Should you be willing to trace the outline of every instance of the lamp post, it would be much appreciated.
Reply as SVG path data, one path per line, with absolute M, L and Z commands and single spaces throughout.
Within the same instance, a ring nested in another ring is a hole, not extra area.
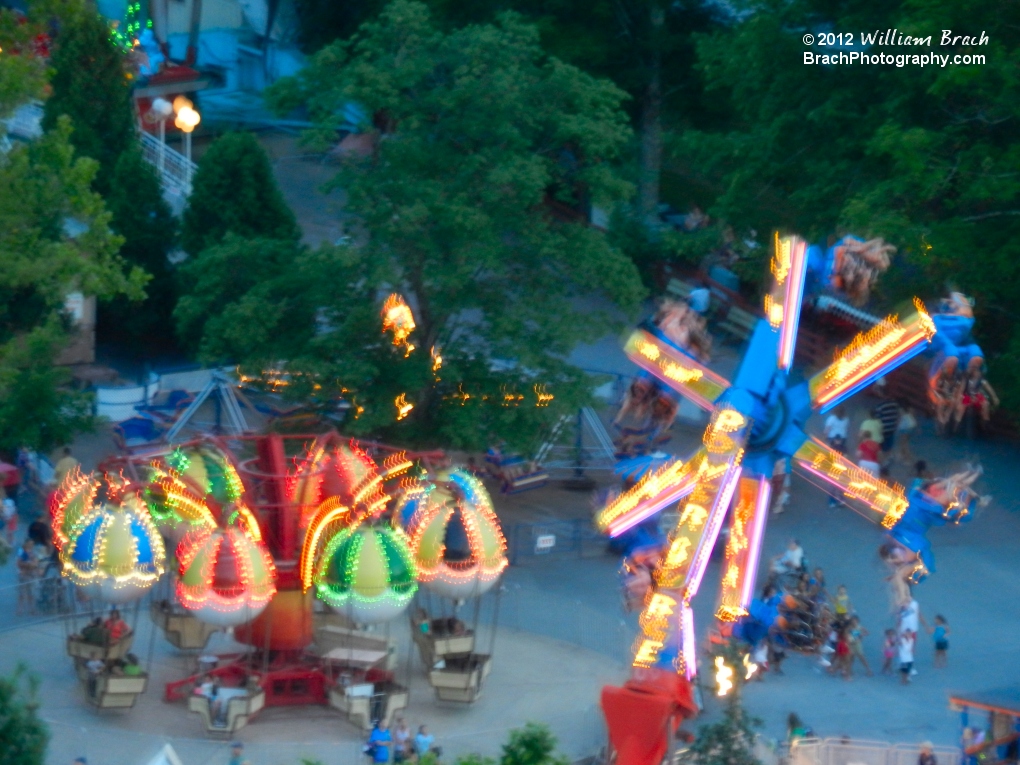
M 186 169 L 186 186 L 189 193 L 191 184 L 191 166 L 192 144 L 191 139 L 193 130 L 200 122 L 200 114 L 195 110 L 191 101 L 183 96 L 180 96 L 173 101 L 173 108 L 176 113 L 175 126 L 184 132 L 185 139 Z
M 165 163 L 165 127 L 166 121 L 173 113 L 173 105 L 165 99 L 157 98 L 152 103 L 151 110 L 158 120 L 160 145 L 158 157 L 158 169 L 162 183 Z

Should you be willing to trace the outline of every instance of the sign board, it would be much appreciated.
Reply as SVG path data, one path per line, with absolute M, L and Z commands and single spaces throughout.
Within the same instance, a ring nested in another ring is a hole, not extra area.
M 556 536 L 552 534 L 545 534 L 536 537 L 535 548 L 536 553 L 540 553 L 547 552 L 554 548 L 556 543 Z

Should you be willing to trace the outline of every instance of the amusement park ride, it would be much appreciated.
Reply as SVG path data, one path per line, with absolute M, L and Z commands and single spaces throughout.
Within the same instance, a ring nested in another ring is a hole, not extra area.
M 646 473 L 640 481 L 608 502 L 596 517 L 597 527 L 615 538 L 673 504 L 680 503 L 678 520 L 659 559 L 639 622 L 641 631 L 634 652 L 632 679 L 623 688 L 605 687 L 602 703 L 619 765 L 659 761 L 666 751 L 666 730 L 694 711 L 688 683 L 697 672 L 694 624 L 691 606 L 734 497 L 716 618 L 724 635 L 731 634 L 736 623 L 748 616 L 770 501 L 771 481 L 776 460 L 790 459 L 799 472 L 884 529 L 912 561 L 911 579 L 917 583 L 935 569 L 926 532 L 932 526 L 969 520 L 978 497 L 964 487 L 932 496 L 878 479 L 804 431 L 810 414 L 829 410 L 927 348 L 936 336 L 937 325 L 915 299 L 915 313 L 902 321 L 893 315 L 861 334 L 836 355 L 833 363 L 804 382 L 797 381 L 791 373 L 808 268 L 808 248 L 798 237 L 782 238 L 776 235 L 771 265 L 772 285 L 764 301 L 764 318 L 758 321 L 732 383 L 702 365 L 668 324 L 647 323 L 636 330 L 624 346 L 628 357 L 642 369 L 647 385 L 657 386 L 662 395 L 681 395 L 711 414 L 701 449 L 687 460 L 673 459 Z
M 250 647 L 246 654 L 216 657 L 216 667 L 166 684 L 166 701 L 188 699 L 189 709 L 203 716 L 210 730 L 237 729 L 264 706 L 331 704 L 364 728 L 380 717 L 387 720 L 407 702 L 407 689 L 394 682 L 390 641 L 365 626 L 390 621 L 406 611 L 420 584 L 457 605 L 491 590 L 507 564 L 504 539 L 484 485 L 467 471 L 441 468 L 442 453 L 407 454 L 378 445 L 349 442 L 332 433 L 320 437 L 244 436 L 229 440 L 205 439 L 163 449 L 147 458 L 123 457 L 105 465 L 103 476 L 75 474 L 67 479 L 53 500 L 53 524 L 66 576 L 101 603 L 120 604 L 138 600 L 165 574 L 167 550 L 174 559 L 173 598 L 151 603 L 153 620 L 177 648 L 202 649 L 213 631 L 231 628 L 235 640 Z M 447 638 L 448 619 L 434 620 L 420 608 L 414 613 L 415 640 L 428 664 L 430 682 L 443 700 L 474 701 L 492 657 L 475 653 L 474 632 L 462 629 L 454 642 Z M 117 660 L 130 648 L 131 634 L 103 649 L 88 645 L 80 636 L 70 636 L 67 647 L 84 678 L 83 665 L 90 659 Z M 146 682 L 135 682 L 132 693 L 105 692 L 114 678 L 90 686 L 99 706 L 131 706 Z M 206 697 L 195 693 L 208 673 L 218 679 L 226 704 L 219 714 Z M 232 454 L 246 450 L 256 456 L 238 462 Z M 295 443 L 304 449 L 294 458 L 286 454 Z M 316 598 L 329 609 L 316 611 Z

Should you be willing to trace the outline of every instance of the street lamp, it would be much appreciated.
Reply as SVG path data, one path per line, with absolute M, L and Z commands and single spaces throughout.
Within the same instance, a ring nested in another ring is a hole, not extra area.
M 159 122 L 159 130 L 160 146 L 158 158 L 158 168 L 161 180 L 164 172 L 165 156 L 165 125 L 166 121 L 173 113 L 173 105 L 168 101 L 162 98 L 157 98 L 152 101 L 151 112 Z
M 185 138 L 185 150 L 187 162 L 187 185 L 190 189 L 191 179 L 191 161 L 192 149 L 191 136 L 194 129 L 200 122 L 200 114 L 195 110 L 191 101 L 183 96 L 178 96 L 173 103 L 173 109 L 176 113 L 175 126 L 184 132 Z

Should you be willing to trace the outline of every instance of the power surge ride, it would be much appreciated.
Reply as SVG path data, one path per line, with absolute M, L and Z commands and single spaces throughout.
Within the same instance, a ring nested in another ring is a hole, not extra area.
M 639 622 L 641 630 L 634 652 L 632 680 L 623 687 L 603 689 L 603 707 L 619 765 L 659 762 L 665 754 L 668 735 L 682 719 L 696 713 L 688 684 L 697 671 L 694 624 L 690 601 L 696 596 L 714 546 L 734 498 L 716 617 L 726 633 L 749 611 L 769 506 L 773 468 L 778 460 L 788 459 L 800 473 L 884 529 L 912 560 L 912 579 L 918 582 L 935 569 L 930 546 L 925 537 L 928 527 L 969 520 L 976 497 L 964 492 L 934 498 L 876 478 L 803 430 L 810 414 L 829 410 L 927 348 L 938 330 L 920 302 L 914 299 L 915 313 L 902 321 L 892 315 L 839 351 L 832 364 L 802 383 L 790 380 L 807 271 L 807 247 L 800 238 L 775 235 L 771 286 L 764 300 L 764 318 L 758 321 L 732 383 L 711 371 L 651 322 L 636 329 L 624 346 L 629 358 L 663 385 L 711 413 L 701 448 L 687 460 L 672 459 L 644 476 L 636 485 L 609 501 L 596 516 L 597 527 L 614 538 L 678 502 L 679 518 L 656 568 Z

